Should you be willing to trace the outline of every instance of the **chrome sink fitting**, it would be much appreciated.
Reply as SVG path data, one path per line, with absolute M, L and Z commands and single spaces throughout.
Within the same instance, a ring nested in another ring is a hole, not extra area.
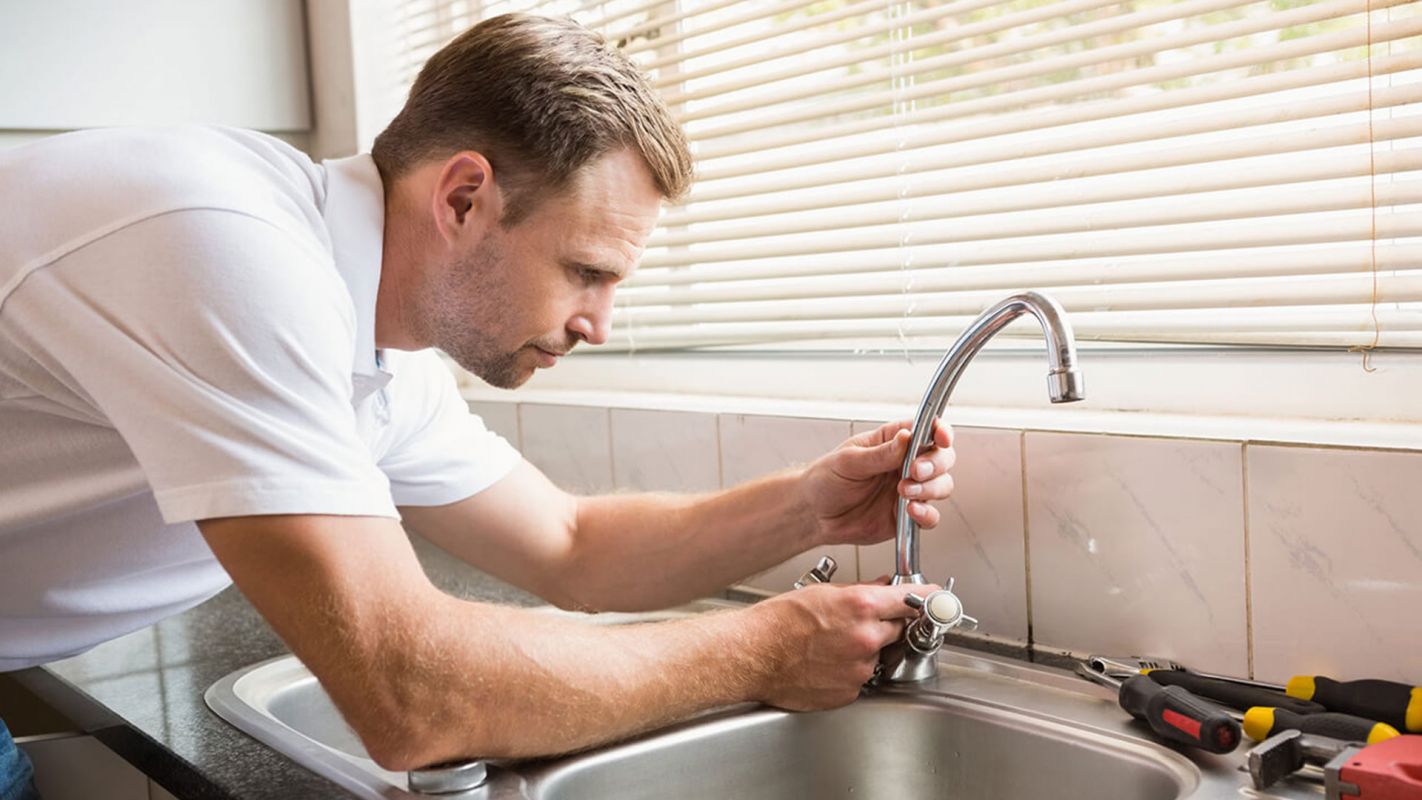
M 901 479 L 910 479 L 914 460 L 931 442 L 934 420 L 941 415 L 962 372 L 987 341 L 1022 314 L 1031 313 L 1043 328 L 1050 367 L 1047 378 L 1051 403 L 1073 402 L 1084 398 L 1084 380 L 1077 368 L 1073 333 L 1058 302 L 1043 294 L 1030 291 L 1008 297 L 981 314 L 964 332 L 943 357 L 920 404 L 915 417 L 910 447 L 901 471 Z M 922 613 L 906 626 L 904 638 L 883 650 L 875 680 L 900 683 L 924 681 L 937 675 L 936 657 L 946 631 L 965 623 L 975 626 L 977 621 L 963 613 L 963 605 L 952 592 L 953 582 L 950 578 L 947 588 L 922 597 L 910 594 L 904 601 Z M 908 500 L 900 496 L 897 507 L 896 558 L 892 584 L 927 583 L 919 570 L 919 526 L 908 516 Z

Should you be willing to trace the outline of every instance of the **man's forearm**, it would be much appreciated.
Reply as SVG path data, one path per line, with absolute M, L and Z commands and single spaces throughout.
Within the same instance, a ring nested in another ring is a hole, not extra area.
M 205 520 L 199 524 L 210 547 L 254 606 L 317 677 L 379 765 L 398 771 L 460 757 L 519 757 L 566 752 L 617 738 L 710 708 L 764 697 L 776 675 L 801 672 L 776 662 L 789 656 L 779 642 L 795 619 L 756 608 L 649 625 L 597 626 L 532 611 L 461 600 L 441 592 L 428 581 L 398 525 L 393 520 L 363 517 L 277 516 Z
M 754 612 L 727 612 L 662 623 L 626 626 L 593 626 L 530 611 L 470 602 L 442 595 L 433 608 L 424 604 L 407 609 L 410 637 L 386 656 L 379 673 L 399 677 L 398 685 L 378 688 L 390 696 L 369 706 L 386 709 L 385 720 L 400 719 L 407 725 L 379 745 L 378 761 L 395 770 L 472 755 L 493 758 L 524 757 L 575 751 L 670 723 L 703 710 L 760 698 L 760 687 L 773 667 L 744 642 L 756 637 Z M 342 708 L 349 716 L 362 711 Z
M 579 498 L 574 543 L 568 563 L 567 590 L 574 604 L 600 610 L 639 610 L 669 606 L 718 591 L 733 582 L 778 563 L 816 545 L 814 520 L 801 495 L 801 469 L 792 469 L 724 491 L 700 495 L 645 494 Z

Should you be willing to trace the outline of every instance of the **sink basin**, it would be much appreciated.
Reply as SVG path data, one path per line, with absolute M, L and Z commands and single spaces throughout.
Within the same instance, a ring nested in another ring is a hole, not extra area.
M 1269 794 L 1247 790 L 1248 777 L 1237 771 L 1243 755 L 1219 756 L 1170 748 L 1154 742 L 1148 729 L 1130 720 L 1104 690 L 1058 670 L 946 647 L 940 654 L 940 677 L 921 685 L 874 690 L 847 707 L 824 712 L 792 713 L 749 705 L 718 711 L 629 741 L 562 758 L 490 764 L 490 781 L 479 789 L 450 797 L 484 800 L 628 800 L 636 798 L 771 800 L 830 797 L 860 799 L 970 798 L 974 800 L 1093 798 L 1156 800 L 1251 797 L 1302 798 L 1317 795 L 1306 782 Z M 205 696 L 210 707 L 226 720 L 299 763 L 364 798 L 415 798 L 405 774 L 382 770 L 370 759 L 312 675 L 289 655 L 241 670 L 217 682 Z M 593 621 L 617 622 L 678 616 L 727 603 L 715 601 L 655 615 L 598 615 Z
M 766 800 L 841 797 L 893 800 L 924 798 L 1033 798 L 1100 797 L 1164 800 L 1188 796 L 1199 782 L 1189 761 L 1124 740 L 1029 718 L 976 703 L 935 695 L 887 693 L 866 696 L 847 707 L 827 712 L 796 714 L 764 709 L 703 721 L 623 746 L 544 767 L 530 775 L 534 796 L 551 800 L 646 797 Z

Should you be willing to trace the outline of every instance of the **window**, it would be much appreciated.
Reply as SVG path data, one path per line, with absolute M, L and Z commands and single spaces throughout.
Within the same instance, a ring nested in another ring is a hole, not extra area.
M 938 353 L 977 313 L 1018 288 L 1046 290 L 1066 307 L 1080 340 L 1158 345 L 1309 347 L 1331 350 L 1422 347 L 1422 24 L 1422 4 L 1393 0 L 915 0 L 693 0 L 410 3 L 409 74 L 447 37 L 483 17 L 514 10 L 568 15 L 602 32 L 651 73 L 692 137 L 700 178 L 687 204 L 668 210 L 636 275 L 620 293 L 611 348 L 644 354 L 693 351 Z M 1038 336 L 1030 322 L 1008 332 Z

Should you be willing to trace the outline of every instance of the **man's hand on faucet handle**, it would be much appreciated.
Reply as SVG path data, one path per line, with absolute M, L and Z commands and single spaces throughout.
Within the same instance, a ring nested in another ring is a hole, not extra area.
M 903 599 L 907 593 L 932 591 L 938 587 L 920 584 L 895 586 L 864 584 L 841 586 L 820 583 L 773 597 L 745 610 L 761 623 L 751 626 L 750 648 L 756 651 L 760 686 L 757 699 L 770 705 L 797 711 L 833 708 L 851 703 L 873 674 L 881 649 L 902 636 L 905 621 L 918 615 Z
M 894 537 L 896 507 L 899 496 L 907 497 L 909 516 L 923 528 L 935 528 L 941 515 L 931 502 L 948 498 L 954 486 L 949 472 L 955 461 L 951 427 L 936 419 L 931 445 L 915 457 L 912 479 L 899 480 L 911 441 L 912 422 L 904 419 L 852 437 L 810 466 L 803 475 L 802 492 L 817 527 L 815 544 L 872 544 Z

